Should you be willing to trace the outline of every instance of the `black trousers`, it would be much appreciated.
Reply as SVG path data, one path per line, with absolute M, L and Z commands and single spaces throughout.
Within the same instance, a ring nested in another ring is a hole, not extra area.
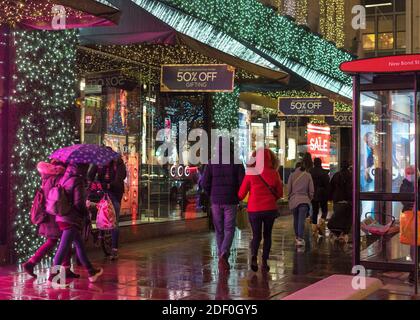
M 318 220 L 318 215 L 320 207 L 321 208 L 322 214 L 322 218 L 325 220 L 327 218 L 328 212 L 328 202 L 326 201 L 314 201 L 313 199 L 312 204 L 312 222 L 313 224 L 317 224 Z
M 272 242 L 272 231 L 275 220 L 277 216 L 277 211 L 266 211 L 268 212 L 249 213 L 249 220 L 251 225 L 253 236 L 251 243 L 251 252 L 252 256 L 258 256 L 258 250 L 263 236 L 264 239 L 263 248 L 263 252 L 262 256 L 263 260 L 268 260 Z

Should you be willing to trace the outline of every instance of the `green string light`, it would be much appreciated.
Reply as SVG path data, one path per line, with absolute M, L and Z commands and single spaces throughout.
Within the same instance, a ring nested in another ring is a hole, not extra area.
M 16 53 L 16 71 L 14 76 L 16 80 L 13 98 L 20 120 L 18 124 L 15 145 L 12 155 L 12 163 L 11 167 L 15 208 L 14 230 L 15 236 L 14 249 L 19 262 L 25 261 L 43 243 L 37 234 L 36 227 L 31 224 L 29 217 L 29 212 L 36 189 L 40 186 L 40 178 L 36 168 L 38 162 L 47 160 L 49 155 L 57 148 L 72 144 L 75 130 L 72 120 L 74 117 L 72 108 L 75 100 L 76 76 L 75 72 L 77 36 L 76 31 L 47 32 L 43 31 L 18 31 L 14 33 Z
M 233 93 L 216 93 L 212 95 L 213 103 L 213 124 L 216 129 L 223 129 L 230 130 L 238 128 L 239 122 L 238 124 L 239 101 L 240 90 L 239 87 L 235 87 Z

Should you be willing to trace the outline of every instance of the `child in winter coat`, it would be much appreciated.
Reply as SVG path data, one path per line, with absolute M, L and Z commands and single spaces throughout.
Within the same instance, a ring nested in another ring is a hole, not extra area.
M 37 276 L 34 272 L 34 267 L 49 253 L 55 248 L 61 236 L 61 232 L 56 221 L 56 217 L 52 215 L 46 214 L 46 220 L 39 224 L 39 228 L 38 232 L 41 237 L 47 238 L 45 242 L 28 261 L 23 264 L 23 269 L 31 276 L 36 278 Z M 45 197 L 47 196 L 49 192 L 60 180 L 63 176 L 66 169 L 65 164 L 56 160 L 52 160 L 51 163 L 43 162 L 38 163 L 37 169 L 41 176 L 42 181 L 41 188 Z M 70 271 L 70 261 L 71 251 L 64 260 L 63 265 L 66 269 L 66 278 L 77 278 L 80 276 Z

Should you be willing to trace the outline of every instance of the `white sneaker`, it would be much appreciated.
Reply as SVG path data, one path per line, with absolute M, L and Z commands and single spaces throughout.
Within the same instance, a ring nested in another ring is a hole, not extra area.
M 92 272 L 94 273 L 89 274 L 89 278 L 88 276 L 89 282 L 93 283 L 97 281 L 97 279 L 103 274 L 103 270 L 101 267 L 100 269 L 96 269 Z

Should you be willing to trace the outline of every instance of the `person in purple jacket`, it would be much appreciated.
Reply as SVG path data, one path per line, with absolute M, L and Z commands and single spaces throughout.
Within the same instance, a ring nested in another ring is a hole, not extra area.
M 219 156 L 218 163 L 211 163 L 207 165 L 202 178 L 202 187 L 210 199 L 212 212 L 212 218 L 216 234 L 219 262 L 219 267 L 229 270 L 230 266 L 228 261 L 235 231 L 236 223 L 236 217 L 239 200 L 237 195 L 245 174 L 245 170 L 242 164 L 234 164 L 233 155 L 231 151 L 229 164 L 222 164 L 222 151 L 221 142 L 219 142 Z

